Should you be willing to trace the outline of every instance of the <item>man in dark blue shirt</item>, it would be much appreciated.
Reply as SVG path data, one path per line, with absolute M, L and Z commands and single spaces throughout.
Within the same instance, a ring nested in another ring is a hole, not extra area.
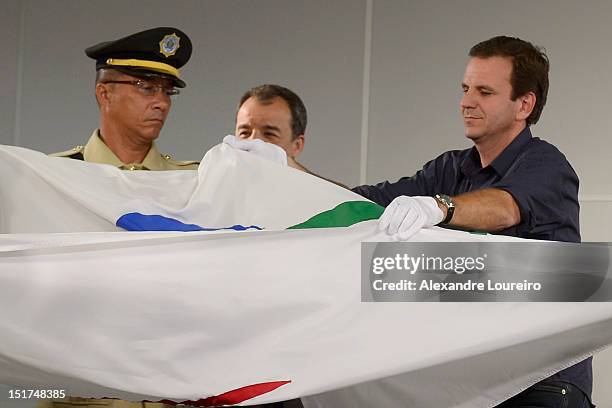
M 440 224 L 471 230 L 477 230 L 518 237 L 573 242 L 580 242 L 578 190 L 578 177 L 564 156 L 556 147 L 531 135 L 529 126 L 536 123 L 547 101 L 549 60 L 541 49 L 519 38 L 496 37 L 473 46 L 462 84 L 464 95 L 460 104 L 466 136 L 474 142 L 472 149 L 449 151 L 429 162 L 412 177 L 405 177 L 393 183 L 385 182 L 372 186 L 358 186 L 354 191 L 386 207 L 378 227 L 401 239 L 408 239 L 422 228 Z M 548 378 L 501 404 L 497 408 L 526 407 L 554 408 L 558 407 L 579 408 L 591 407 L 592 378 L 591 357 Z
M 434 197 L 437 193 L 452 196 L 456 211 L 449 223 L 454 225 L 460 213 L 460 203 L 464 195 L 469 201 L 470 197 L 464 193 L 477 192 L 481 194 L 487 205 L 496 205 L 496 193 L 502 197 L 497 200 L 503 200 L 506 192 L 513 198 L 520 214 L 520 221 L 512 225 L 508 222 L 499 224 L 501 228 L 492 228 L 487 230 L 500 234 L 526 238 L 573 242 L 580 242 L 578 223 L 579 208 L 578 199 L 578 178 L 563 154 L 554 146 L 536 137 L 532 137 L 529 127 L 525 127 L 517 136 L 488 166 L 482 167 L 477 147 L 446 152 L 428 163 L 412 177 L 404 177 L 393 183 L 385 182 L 372 186 L 360 186 L 352 190 L 386 207 L 398 196 L 421 196 Z M 486 230 L 483 219 L 482 224 L 462 224 L 465 228 Z

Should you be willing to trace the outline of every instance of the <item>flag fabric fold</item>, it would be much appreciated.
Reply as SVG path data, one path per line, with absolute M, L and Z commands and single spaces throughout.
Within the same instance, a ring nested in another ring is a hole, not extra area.
M 607 346 L 612 340 L 612 310 L 607 303 L 458 303 L 361 303 L 360 298 L 361 242 L 390 240 L 375 227 L 381 208 L 349 191 L 305 174 L 221 145 L 209 150 L 197 172 L 124 172 L 111 167 L 57 158 L 15 147 L 1 147 L 0 238 L 0 382 L 14 386 L 65 389 L 69 395 L 140 400 L 203 401 L 245 405 L 302 397 L 306 407 L 490 407 L 545 377 Z M 416 234 L 415 241 L 512 241 L 516 238 L 483 236 L 433 228 Z M 135 213 L 165 220 L 171 227 L 127 227 L 141 232 L 127 232 L 120 219 Z M 175 228 L 188 225 L 194 232 Z

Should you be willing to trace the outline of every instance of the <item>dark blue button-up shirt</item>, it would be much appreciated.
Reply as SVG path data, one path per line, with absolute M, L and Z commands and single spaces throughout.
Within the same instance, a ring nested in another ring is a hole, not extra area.
M 483 168 L 476 148 L 446 152 L 428 163 L 412 177 L 404 177 L 395 182 L 385 182 L 370 186 L 360 186 L 352 189 L 357 193 L 383 206 L 387 206 L 393 199 L 401 195 L 414 196 L 433 196 L 438 193 L 453 196 L 472 191 L 488 188 L 498 188 L 506 191 L 513 196 L 519 207 L 521 216 L 521 223 L 497 234 L 526 238 L 573 242 L 580 242 L 578 190 L 579 181 L 575 172 L 563 154 L 554 146 L 536 137 L 532 137 L 529 128 L 525 128 L 491 164 Z
M 532 135 L 527 126 L 491 164 L 483 168 L 476 148 L 446 152 L 428 163 L 412 177 L 404 177 L 393 183 L 387 181 L 371 186 L 367 185 L 356 187 L 353 191 L 383 206 L 387 206 L 392 200 L 401 195 L 414 196 L 433 196 L 441 193 L 453 196 L 472 191 L 488 188 L 502 189 L 513 196 L 520 210 L 521 220 L 519 224 L 495 233 L 514 237 L 572 242 L 580 242 L 578 189 L 579 181 L 575 172 L 563 154 L 554 146 Z M 545 381 L 556 380 L 569 382 L 579 387 L 590 397 L 592 390 L 592 358 L 587 359 L 556 374 Z

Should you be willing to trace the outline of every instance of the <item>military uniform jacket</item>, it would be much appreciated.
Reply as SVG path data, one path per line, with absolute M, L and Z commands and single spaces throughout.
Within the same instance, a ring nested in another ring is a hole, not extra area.
M 198 161 L 178 161 L 174 160 L 168 155 L 161 154 L 157 149 L 154 142 L 142 163 L 123 163 L 102 140 L 99 133 L 99 129 L 96 129 L 85 146 L 77 146 L 67 151 L 51 154 L 51 156 L 58 157 L 65 157 L 94 163 L 109 164 L 124 170 L 150 170 L 154 171 L 177 170 L 197 170 L 199 163 Z

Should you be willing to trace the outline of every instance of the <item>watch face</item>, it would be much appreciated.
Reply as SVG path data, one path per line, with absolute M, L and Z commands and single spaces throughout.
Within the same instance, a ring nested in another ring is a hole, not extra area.
M 449 208 L 454 207 L 454 204 L 450 196 L 441 194 L 437 194 L 436 197 L 442 204 Z

